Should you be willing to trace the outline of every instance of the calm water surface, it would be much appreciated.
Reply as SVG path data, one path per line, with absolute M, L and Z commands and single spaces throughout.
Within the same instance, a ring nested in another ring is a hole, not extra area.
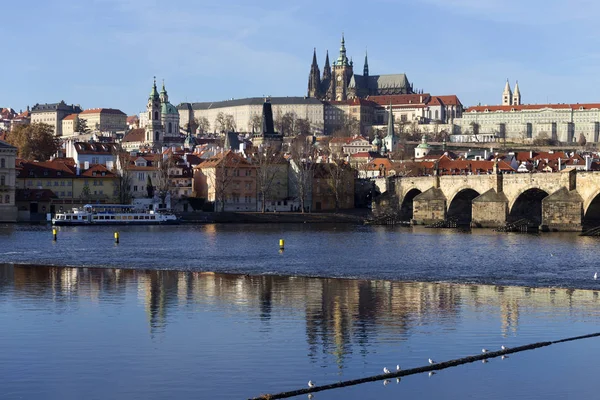
M 121 244 L 113 245 L 111 228 L 62 228 L 55 244 L 47 227 L 7 226 L 0 228 L 0 277 L 0 399 L 237 399 L 305 387 L 309 378 L 321 384 L 378 374 L 384 366 L 408 368 L 425 365 L 429 357 L 442 361 L 480 353 L 482 346 L 491 349 L 599 332 L 600 308 L 596 283 L 591 277 L 598 266 L 597 240 L 569 235 L 528 236 L 497 234 L 487 231 L 469 234 L 367 227 L 285 225 L 233 226 L 121 228 Z M 588 339 L 512 355 L 510 359 L 471 364 L 442 371 L 430 378 L 426 374 L 402 378 L 385 386 L 379 382 L 315 394 L 313 399 L 394 399 L 398 397 L 432 399 L 535 399 L 596 398 L 598 339 Z M 286 238 L 286 251 L 278 253 L 278 238 Z M 61 265 L 54 267 L 18 263 Z

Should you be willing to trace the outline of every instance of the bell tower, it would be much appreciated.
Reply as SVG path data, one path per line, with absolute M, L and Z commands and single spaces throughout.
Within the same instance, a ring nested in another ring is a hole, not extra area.
M 344 35 L 342 34 L 340 53 L 337 60 L 334 62 L 333 69 L 333 84 L 334 88 L 333 93 L 335 97 L 334 100 L 347 100 L 348 92 L 348 85 L 353 73 L 352 68 L 352 64 L 348 59 L 346 52 Z
M 518 84 L 518 81 L 516 81 L 514 90 L 513 94 L 512 105 L 521 105 L 521 96 Z
M 147 108 L 148 118 L 148 122 L 145 128 L 145 142 L 155 147 L 162 145 L 164 134 L 161 119 L 161 99 L 157 90 L 156 81 L 156 77 L 154 77 L 154 81 L 152 89 L 148 99 Z
M 309 75 L 308 88 L 308 97 L 319 98 L 321 97 L 321 84 L 320 73 L 317 61 L 316 52 L 316 47 L 313 53 L 313 58 Z
M 502 98 L 502 105 L 504 106 L 511 105 L 512 99 L 512 93 L 508 79 L 507 79 L 503 93 Z

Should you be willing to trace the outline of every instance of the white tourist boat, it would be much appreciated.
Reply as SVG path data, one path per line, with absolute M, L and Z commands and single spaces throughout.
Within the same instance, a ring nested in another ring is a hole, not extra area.
M 52 225 L 144 225 L 167 224 L 175 224 L 179 222 L 178 218 L 174 215 L 169 213 L 157 212 L 150 210 L 138 210 L 132 205 L 101 204 L 93 205 L 88 204 L 80 208 L 74 208 L 70 211 L 57 213 L 52 220 Z

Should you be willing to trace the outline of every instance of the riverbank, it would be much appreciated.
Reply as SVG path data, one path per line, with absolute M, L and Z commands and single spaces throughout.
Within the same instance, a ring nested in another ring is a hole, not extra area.
M 351 211 L 335 213 L 293 213 L 287 212 L 283 213 L 275 212 L 264 213 L 256 212 L 247 212 L 243 213 L 233 212 L 197 212 L 177 213 L 182 223 L 334 223 L 363 224 L 368 215 L 369 210 L 351 210 Z

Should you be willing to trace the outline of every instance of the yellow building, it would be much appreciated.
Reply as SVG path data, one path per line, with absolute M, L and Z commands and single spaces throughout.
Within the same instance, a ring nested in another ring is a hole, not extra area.
M 63 101 L 58 103 L 48 104 L 37 104 L 32 107 L 31 112 L 31 123 L 44 123 L 52 126 L 56 136 L 62 136 L 62 120 L 68 115 L 81 112 L 81 108 L 77 105 L 68 105 Z
M 84 203 L 94 202 L 109 203 L 118 203 L 118 176 L 101 164 L 94 164 L 88 169 L 75 176 L 73 180 L 73 198 L 81 200 Z
M 78 122 L 78 114 L 71 114 L 67 116 L 62 120 L 62 135 L 63 137 L 76 135 L 75 134 L 75 130 Z
M 104 108 L 97 108 L 95 109 L 89 109 L 81 112 L 78 117 L 82 120 L 85 120 L 88 128 L 92 131 L 110 132 L 127 131 L 127 115 L 118 109 Z
M 17 153 L 17 148 L 10 145 L 0 140 L 0 222 L 15 222 L 17 219 L 17 209 L 15 205 L 16 174 L 15 167 L 15 161 Z

